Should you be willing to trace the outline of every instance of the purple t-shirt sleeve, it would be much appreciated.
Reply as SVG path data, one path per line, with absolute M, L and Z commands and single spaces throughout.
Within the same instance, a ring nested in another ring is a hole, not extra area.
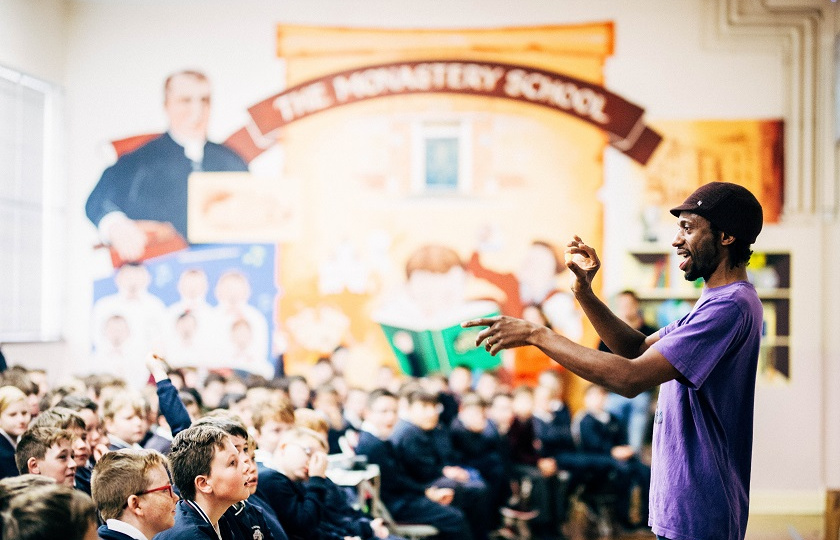
M 700 301 L 705 304 L 702 309 L 696 309 L 683 318 L 668 325 L 660 331 L 660 339 L 652 346 L 658 351 L 687 379 L 690 387 L 697 388 L 701 386 L 734 341 L 743 331 L 743 325 L 739 323 L 743 316 L 740 305 L 729 297 L 714 297 Z

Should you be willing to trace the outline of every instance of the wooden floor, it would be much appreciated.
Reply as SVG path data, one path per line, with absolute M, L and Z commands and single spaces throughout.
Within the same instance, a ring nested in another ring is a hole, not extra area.
M 820 540 L 824 538 L 823 531 L 823 515 L 795 515 L 791 516 L 777 515 L 751 515 L 747 529 L 746 540 Z M 567 536 L 569 540 L 650 540 L 656 536 L 649 532 L 638 532 L 631 534 L 618 534 L 610 536 L 600 535 L 597 529 L 578 516 L 567 524 Z
M 750 515 L 747 531 L 746 540 L 819 540 L 824 538 L 823 515 L 797 515 L 793 516 L 775 515 Z

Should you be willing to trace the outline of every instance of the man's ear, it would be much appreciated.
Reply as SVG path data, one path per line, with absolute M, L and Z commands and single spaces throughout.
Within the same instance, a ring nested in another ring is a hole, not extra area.
M 27 468 L 29 473 L 39 475 L 40 473 L 39 464 L 37 458 L 33 457 L 28 458 L 27 463 Z
M 725 246 L 730 245 L 737 239 L 733 236 L 725 232 L 721 232 L 721 245 Z
M 210 495 L 213 490 L 212 486 L 209 482 L 207 476 L 203 475 L 197 475 L 194 481 L 194 485 L 197 493 L 201 493 L 205 495 Z

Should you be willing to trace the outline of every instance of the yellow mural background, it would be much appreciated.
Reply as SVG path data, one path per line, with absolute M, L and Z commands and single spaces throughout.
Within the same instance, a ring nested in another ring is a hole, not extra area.
M 560 248 L 576 233 L 598 248 L 602 243 L 602 215 L 597 193 L 603 182 L 602 154 L 607 142 L 605 133 L 573 117 L 510 100 L 445 94 L 386 97 L 337 108 L 294 122 L 280 135 L 284 154 L 283 178 L 300 183 L 300 237 L 281 246 L 279 326 L 285 332 L 291 317 L 326 306 L 342 311 L 349 319 L 339 339 L 328 335 L 338 329 L 322 328 L 325 349 L 339 342 L 351 351 L 347 377 L 350 384 L 370 385 L 378 364 L 395 362 L 380 329 L 369 317 L 379 295 L 404 281 L 403 265 L 408 254 L 422 244 L 437 243 L 453 248 L 466 260 L 488 230 L 496 231 L 497 248 L 481 255 L 486 266 L 503 271 L 514 271 L 532 239 L 548 240 Z M 285 60 L 287 87 L 342 70 L 388 62 L 418 60 L 480 60 L 525 65 L 550 70 L 603 85 L 603 66 L 613 47 L 612 23 L 573 26 L 480 30 L 423 31 L 282 26 L 278 28 L 278 55 Z M 453 122 L 466 125 L 473 166 L 468 191 L 449 195 L 416 193 L 412 188 L 412 164 L 416 125 Z M 323 295 L 316 270 L 340 252 L 350 252 L 369 269 L 365 292 L 341 291 Z M 298 336 L 288 335 L 287 371 L 302 372 L 319 356 L 329 351 L 307 350 Z M 372 244 L 381 246 L 387 237 L 387 264 L 371 254 Z M 469 292 L 475 296 L 493 296 L 486 286 L 471 282 Z M 583 341 L 590 345 L 597 343 L 594 332 L 587 327 Z

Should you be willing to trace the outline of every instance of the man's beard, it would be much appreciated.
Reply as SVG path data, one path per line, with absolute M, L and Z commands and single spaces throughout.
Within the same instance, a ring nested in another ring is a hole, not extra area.
M 711 249 L 706 246 L 702 246 L 698 249 L 691 252 L 691 263 L 684 276 L 687 281 L 694 281 L 702 277 L 706 281 L 716 269 L 719 261 L 719 246 L 716 244 L 711 244 Z

